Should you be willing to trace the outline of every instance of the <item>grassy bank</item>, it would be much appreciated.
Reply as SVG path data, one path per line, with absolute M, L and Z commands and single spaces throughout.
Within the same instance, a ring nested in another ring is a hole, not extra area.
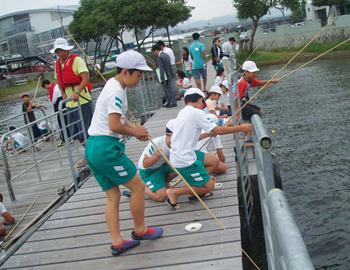
M 259 65 L 263 66 L 277 64 L 287 63 L 295 54 L 301 50 L 304 46 L 298 47 L 285 47 L 266 49 L 260 49 L 258 48 L 250 58 L 250 60 L 254 61 Z M 297 61 L 306 61 L 315 57 L 327 51 L 342 42 L 323 43 L 313 42 L 294 60 Z M 350 55 L 350 42 L 347 42 L 324 56 L 323 55 L 323 59 L 327 59 L 335 57 L 338 55 Z M 235 54 L 239 63 L 242 64 L 246 60 L 249 55 L 248 51 L 243 51 L 245 52 Z

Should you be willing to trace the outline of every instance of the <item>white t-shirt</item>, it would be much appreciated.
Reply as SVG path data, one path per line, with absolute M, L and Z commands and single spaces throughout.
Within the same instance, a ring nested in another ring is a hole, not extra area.
M 119 134 L 110 130 L 108 122 L 108 118 L 109 114 L 113 113 L 117 113 L 121 115 L 120 121 L 124 124 L 126 114 L 128 107 L 126 91 L 124 90 L 119 82 L 111 77 L 105 85 L 96 102 L 95 111 L 88 132 L 90 136 L 109 136 L 121 138 L 119 137 L 123 136 Z
M 223 79 L 224 78 L 220 76 L 216 76 L 215 81 L 215 86 L 220 86 L 221 82 L 222 84 Z
M 2 205 L 4 204 L 0 202 L 0 213 L 1 215 L 6 212 L 7 212 L 7 211 L 4 205 Z
M 164 47 L 163 52 L 167 54 L 170 58 L 171 65 L 175 65 L 175 56 L 172 49 L 167 47 Z
M 183 90 L 186 90 L 190 87 L 192 87 L 192 85 L 190 81 L 186 76 L 181 82 L 181 80 L 179 81 L 182 86 L 187 87 Z
M 217 126 L 208 120 L 206 114 L 201 110 L 193 107 L 193 106 L 188 105 L 179 112 L 177 117 L 174 122 L 173 134 L 171 140 L 170 161 L 175 167 L 180 168 L 187 167 L 193 164 L 196 160 L 196 155 L 194 151 L 202 130 L 203 129 L 208 133 Z
M 157 169 L 159 168 L 166 162 L 163 157 L 161 157 L 151 166 L 147 168 L 144 168 L 143 163 L 145 155 L 150 158 L 155 155 L 156 148 L 155 148 L 151 142 L 149 142 L 147 146 L 144 150 L 139 160 L 138 164 L 138 168 L 141 169 Z M 165 141 L 166 135 L 164 135 L 164 136 L 153 139 L 153 141 L 157 146 L 157 147 L 161 149 L 164 155 L 169 159 L 170 153 L 170 149 L 167 145 Z
M 57 100 L 57 98 L 61 97 L 62 95 L 58 85 L 57 83 L 53 90 L 53 94 L 51 103 L 55 104 Z
M 29 140 L 21 133 L 18 132 L 13 134 L 12 133 L 11 138 L 14 140 L 21 146 L 19 147 L 23 149 L 29 146 Z
M 197 142 L 196 149 L 196 150 L 200 150 L 201 152 L 208 153 L 208 149 L 209 145 L 213 143 L 213 145 L 215 149 L 219 149 L 223 148 L 223 147 L 220 136 L 218 135 L 215 137 L 211 138 L 209 142 L 207 144 L 207 142 L 209 139 L 209 137 L 203 139 Z M 203 131 L 202 129 L 202 133 L 205 133 L 204 129 Z
M 190 55 L 189 54 L 188 59 L 186 62 L 185 60 L 183 61 L 185 66 L 185 70 L 190 70 L 191 65 L 191 61 L 192 63 L 193 61 Z

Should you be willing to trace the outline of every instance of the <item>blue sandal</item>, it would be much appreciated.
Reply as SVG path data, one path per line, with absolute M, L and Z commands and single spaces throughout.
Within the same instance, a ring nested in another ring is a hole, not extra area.
M 111 254 L 114 256 L 117 256 L 123 253 L 129 249 L 130 249 L 140 244 L 140 241 L 138 240 L 125 240 L 123 245 L 119 247 L 116 247 L 112 245 L 110 246 L 111 250 Z

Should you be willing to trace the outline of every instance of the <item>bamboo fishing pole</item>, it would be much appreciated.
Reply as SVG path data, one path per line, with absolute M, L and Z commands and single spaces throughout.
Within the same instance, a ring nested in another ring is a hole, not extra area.
M 148 137 L 148 139 L 156 148 L 161 154 L 167 163 L 182 179 L 188 186 L 193 193 L 197 198 L 209 212 L 220 225 L 225 231 L 225 229 L 224 227 L 220 222 L 205 204 L 198 195 L 187 182 L 176 169 L 170 162 L 163 153 L 155 144 L 152 140 L 151 137 Z M 75 40 L 68 30 L 63 24 L 54 12 L 55 11 L 51 11 L 64 28 L 75 43 L 85 56 L 90 62 L 94 67 L 96 70 L 96 68 L 89 58 L 88 58 L 79 45 Z M 140 125 L 140 123 L 138 121 L 129 110 L 127 110 L 128 112 L 136 122 L 136 125 Z M 106 79 L 103 76 L 98 69 L 98 72 L 100 75 L 104 80 L 106 83 Z
M 227 122 L 224 124 L 227 125 L 230 120 L 234 117 L 246 106 L 253 100 L 256 95 L 268 87 L 266 86 L 269 85 L 274 78 L 284 69 L 311 43 L 313 41 L 329 26 L 330 26 L 337 17 L 336 17 L 328 24 L 313 38 L 298 52 L 289 60 L 287 64 L 284 65 L 272 78 L 268 80 L 264 86 L 251 98 L 241 107 L 231 116 L 229 117 Z M 211 139 L 211 136 L 207 141 L 201 148 L 208 143 Z
M 155 62 L 154 62 L 152 58 L 145 54 L 144 56 L 148 59 L 145 60 L 148 60 L 152 65 L 156 67 L 157 66 Z
M 254 53 L 257 49 L 259 47 L 256 47 L 253 51 L 248 57 L 247 59 L 246 57 L 246 59 L 243 63 L 250 59 L 250 58 Z M 237 70 L 237 72 L 242 68 L 243 64 L 241 65 L 240 66 Z
M 36 90 L 34 96 L 34 100 L 35 100 L 38 88 L 41 78 L 41 77 L 40 75 L 37 83 Z
M 4 241 L 8 238 L 17 227 L 28 213 L 31 209 L 39 197 L 39 194 L 36 198 L 25 213 L 22 217 L 16 224 L 12 229 L 8 235 L 4 238 Z

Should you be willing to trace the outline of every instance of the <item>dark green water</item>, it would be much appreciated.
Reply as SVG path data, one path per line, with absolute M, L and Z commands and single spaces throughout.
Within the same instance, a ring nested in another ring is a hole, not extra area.
M 348 78 L 350 67 L 349 59 L 322 60 L 305 67 L 262 92 L 253 103 L 260 105 L 264 112 L 263 121 L 268 130 L 275 130 L 275 134 L 270 133 L 273 140 L 273 150 L 277 155 L 280 167 L 284 190 L 314 265 L 316 269 L 350 269 L 350 178 L 349 174 L 350 164 L 350 82 Z M 269 79 L 284 66 L 262 67 L 258 75 L 261 79 Z M 276 77 L 280 78 L 302 64 L 292 64 Z

